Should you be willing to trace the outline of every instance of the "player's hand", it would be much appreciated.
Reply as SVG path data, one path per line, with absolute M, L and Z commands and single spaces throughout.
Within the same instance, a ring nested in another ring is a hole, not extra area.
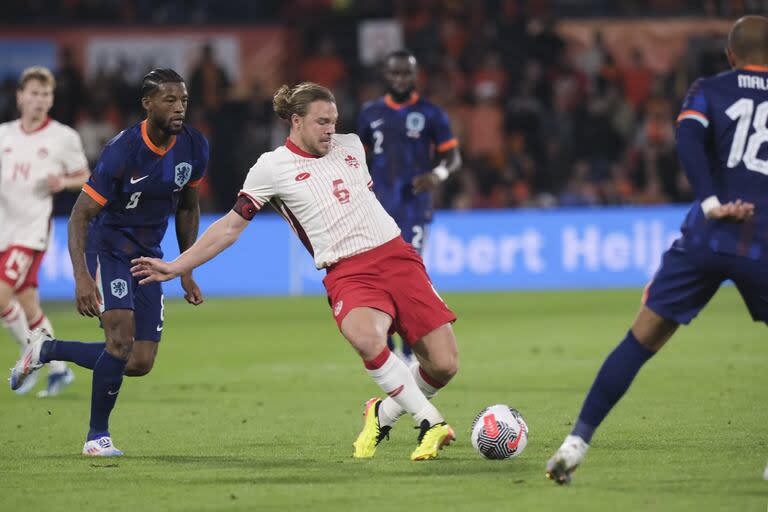
M 81 315 L 91 317 L 100 317 L 101 312 L 102 298 L 96 283 L 89 275 L 78 277 L 75 280 L 76 291 L 76 298 L 77 310 Z
M 142 285 L 154 282 L 162 282 L 171 280 L 179 275 L 170 264 L 157 258 L 143 257 L 132 259 L 131 263 L 134 265 L 131 269 L 132 277 L 141 278 L 138 284 Z
M 745 202 L 741 200 L 735 200 L 710 209 L 707 215 L 708 219 L 718 220 L 728 222 L 743 222 L 749 220 L 753 217 L 755 207 L 753 203 Z
M 413 192 L 417 194 L 428 191 L 430 191 L 438 187 L 440 180 L 433 172 L 429 172 L 416 176 L 412 181 Z
M 64 189 L 64 183 L 63 179 L 59 176 L 53 175 L 47 175 L 47 183 L 48 191 L 52 194 L 58 193 Z
M 181 283 L 182 287 L 185 292 L 184 299 L 190 304 L 195 305 L 199 305 L 203 303 L 203 297 L 202 292 L 190 273 L 181 275 Z

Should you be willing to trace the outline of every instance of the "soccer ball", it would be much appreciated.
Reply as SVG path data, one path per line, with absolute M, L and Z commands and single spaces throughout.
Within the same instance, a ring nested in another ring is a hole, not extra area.
M 528 436 L 528 427 L 521 414 L 515 409 L 503 404 L 496 404 L 488 407 L 479 413 L 473 422 L 471 434 L 471 441 L 474 448 L 484 457 L 490 459 L 509 459 L 519 456 L 524 450 L 527 444 Z

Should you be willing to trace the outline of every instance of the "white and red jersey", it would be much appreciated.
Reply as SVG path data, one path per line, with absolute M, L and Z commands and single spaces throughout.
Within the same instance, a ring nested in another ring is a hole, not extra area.
M 304 152 L 289 140 L 276 150 L 263 154 L 249 171 L 240 194 L 249 198 L 258 210 L 269 201 L 287 221 L 313 256 L 317 268 L 324 268 L 340 260 L 379 246 L 397 237 L 401 230 L 381 205 L 372 191 L 373 183 L 367 167 L 364 147 L 356 134 L 334 134 L 329 153 L 320 157 Z
M 53 201 L 47 185 L 47 175 L 66 176 L 87 171 L 87 162 L 79 135 L 73 129 L 54 120 L 48 119 L 39 128 L 31 132 L 24 131 L 19 120 L 0 124 L 0 252 L 12 244 L 38 250 L 46 250 L 48 242 Z

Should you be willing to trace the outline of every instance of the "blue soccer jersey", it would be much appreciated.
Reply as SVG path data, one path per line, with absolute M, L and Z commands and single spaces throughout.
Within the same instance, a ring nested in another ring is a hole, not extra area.
M 181 190 L 186 187 L 197 187 L 202 179 L 208 162 L 209 150 L 208 142 L 196 129 L 186 126 L 173 139 L 166 150 L 161 150 L 152 143 L 146 132 L 146 120 L 123 131 L 107 143 L 89 180 L 82 190 L 104 207 L 89 225 L 87 252 L 106 253 L 125 260 L 140 256 L 162 257 L 160 243 L 166 232 L 169 216 L 175 213 Z
M 678 142 L 678 150 L 698 199 L 689 212 L 682 226 L 684 237 L 688 243 L 705 245 L 714 252 L 748 257 L 752 259 L 768 258 L 768 67 L 748 66 L 696 81 L 689 90 L 678 119 L 679 123 L 697 123 L 703 126 L 707 156 L 697 163 L 689 153 L 697 153 Z M 755 214 L 752 220 L 742 223 L 706 220 L 699 202 L 712 194 L 722 203 L 738 199 L 755 204 Z
M 442 109 L 413 93 L 407 102 L 400 104 L 393 101 L 389 95 L 364 105 L 359 117 L 358 134 L 370 156 L 369 168 L 374 184 L 374 192 L 384 207 L 395 219 L 403 231 L 404 238 L 409 235 L 409 226 L 429 223 L 432 215 L 432 199 L 430 193 L 413 194 L 412 183 L 414 177 L 432 171 L 435 152 L 443 152 L 459 145 L 452 133 L 447 115 Z

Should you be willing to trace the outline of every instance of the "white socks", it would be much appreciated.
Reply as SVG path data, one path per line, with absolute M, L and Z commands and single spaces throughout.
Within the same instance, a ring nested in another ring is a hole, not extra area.
M 406 411 L 394 400 L 390 397 L 386 397 L 379 407 L 379 420 L 381 425 L 392 426 Z M 416 362 L 410 366 L 410 371 L 414 379 L 422 393 L 427 399 L 433 398 L 440 388 L 428 383 L 424 378 L 420 365 Z
M 62 373 L 66 371 L 67 367 L 66 362 L 62 361 L 49 361 L 48 366 L 48 371 L 49 375 L 52 374 Z M 54 331 L 52 325 L 46 315 L 43 314 L 40 320 L 35 323 L 34 328 L 41 328 L 48 332 L 52 337 L 55 336 Z M 33 330 L 31 325 L 29 330 Z
M 9 305 L 5 310 L 0 312 L 0 319 L 5 327 L 9 330 L 11 334 L 21 349 L 25 347 L 27 343 L 28 337 L 27 319 L 23 309 L 16 299 L 12 299 Z
M 404 362 L 394 355 L 389 349 L 385 348 L 380 355 L 370 361 L 363 362 L 370 376 L 389 397 L 383 402 L 394 402 L 401 409 L 400 415 L 407 412 L 413 415 L 418 426 L 425 419 L 432 425 L 445 421 L 438 410 L 430 403 L 414 377 Z M 379 411 L 381 419 L 381 405 Z

